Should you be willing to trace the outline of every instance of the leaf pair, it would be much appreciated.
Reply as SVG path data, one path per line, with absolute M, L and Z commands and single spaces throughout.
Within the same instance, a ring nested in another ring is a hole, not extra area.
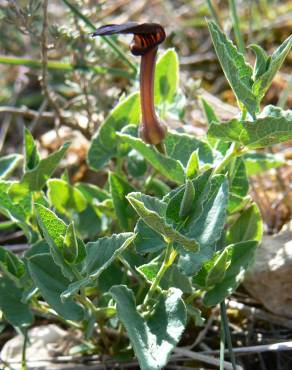
M 292 36 L 288 37 L 278 49 L 273 53 L 271 57 L 267 56 L 263 49 L 256 45 L 252 45 L 251 48 L 256 55 L 256 61 L 254 69 L 246 63 L 242 54 L 238 52 L 235 46 L 220 29 L 214 21 L 209 21 L 208 25 L 215 50 L 225 75 L 238 100 L 239 104 L 243 104 L 253 118 L 259 110 L 259 105 L 263 97 L 270 86 L 275 75 L 280 68 L 285 58 L 288 54 L 292 45 Z
M 290 110 L 285 111 L 279 108 L 271 106 L 267 106 L 257 118 L 256 121 L 244 121 L 237 119 L 222 123 L 213 123 L 210 127 L 208 133 L 208 137 L 222 140 L 228 142 L 235 142 L 250 149 L 255 149 L 267 147 L 276 144 L 287 141 L 292 139 L 292 114 Z

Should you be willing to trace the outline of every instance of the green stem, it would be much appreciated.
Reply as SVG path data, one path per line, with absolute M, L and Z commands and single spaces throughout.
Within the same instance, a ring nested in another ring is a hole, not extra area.
M 198 297 L 202 294 L 202 290 L 197 290 L 189 296 L 185 301 L 186 304 L 190 304 Z
M 109 37 L 102 37 L 102 40 L 109 45 L 119 58 L 120 58 L 133 70 L 135 74 L 137 73 L 137 69 L 136 65 L 129 60 L 122 50 L 121 50 L 113 39 Z M 95 25 L 85 16 L 72 4 L 67 0 L 62 0 L 65 5 L 71 10 L 73 14 L 79 18 L 93 31 L 97 30 L 96 29 Z
M 153 174 L 150 174 L 147 178 L 145 182 L 144 189 L 143 191 L 146 192 L 147 192 L 147 191 L 149 188 L 153 180 L 156 176 L 158 173 L 158 171 L 154 169 L 152 173 Z
M 85 291 L 85 287 L 81 287 L 80 290 L 80 296 L 78 297 L 80 301 L 88 310 L 92 312 L 97 316 L 99 313 L 98 309 L 97 308 L 93 303 L 86 295 Z M 71 265 L 71 267 L 72 271 L 77 279 L 78 280 L 82 280 L 83 278 L 75 266 Z
M 208 8 L 214 20 L 219 27 L 220 25 L 220 21 L 217 13 L 213 4 L 211 0 L 206 0 Z
M 146 296 L 143 304 L 146 305 L 149 300 L 153 295 L 157 289 L 162 278 L 167 269 L 171 266 L 175 259 L 177 255 L 177 252 L 173 249 L 171 241 L 169 244 L 168 242 L 167 248 L 165 254 L 164 260 L 157 275 L 155 279 L 151 285 L 149 290 Z
M 51 60 L 48 63 L 48 69 L 71 71 L 81 70 L 86 71 L 86 70 L 91 71 L 95 73 L 102 74 L 110 73 L 117 76 L 127 77 L 125 78 L 133 79 L 134 77 L 133 75 L 126 71 L 118 68 L 114 68 L 106 67 L 85 65 L 71 64 L 67 62 L 63 62 Z M 26 58 L 10 56 L 6 56 L 0 55 L 0 64 L 17 65 L 22 65 L 27 66 L 33 68 L 42 68 L 42 61 L 30 58 Z
M 24 331 L 24 340 L 22 348 L 22 353 L 21 368 L 22 370 L 26 370 L 26 350 L 28 338 L 28 328 L 25 328 Z
M 225 347 L 225 343 L 226 339 L 225 334 L 225 330 L 224 328 L 222 316 L 221 317 L 220 334 L 220 370 L 224 370 L 224 365 Z
M 236 370 L 237 368 L 234 354 L 232 346 L 231 333 L 230 335 L 229 324 L 226 308 L 225 301 L 224 301 L 220 303 L 220 309 L 221 321 L 224 327 L 224 330 L 227 344 L 229 352 L 230 358 L 232 365 L 233 370 Z
M 226 154 L 222 160 L 219 164 L 214 170 L 213 175 L 218 174 L 229 164 L 232 159 L 240 154 L 240 152 L 238 149 L 238 144 L 234 142 L 233 142 L 230 147 Z
M 241 113 L 241 116 L 240 118 L 243 122 L 246 118 L 247 114 L 247 109 L 243 106 Z
M 235 35 L 236 43 L 239 50 L 244 56 L 245 53 L 245 47 L 242 35 L 240 29 L 239 24 L 239 20 L 236 8 L 236 0 L 229 0 L 229 4 L 231 15 L 233 27 Z

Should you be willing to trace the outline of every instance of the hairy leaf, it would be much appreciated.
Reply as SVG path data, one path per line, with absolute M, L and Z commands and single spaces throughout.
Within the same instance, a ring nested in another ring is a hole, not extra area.
M 88 164 L 92 169 L 97 170 L 104 167 L 112 157 L 114 157 L 118 155 L 116 132 L 120 130 L 124 127 L 130 124 L 138 124 L 140 120 L 140 116 L 139 93 L 134 93 L 120 102 L 118 104 L 111 112 L 103 123 L 98 129 L 91 142 L 88 154 Z
M 135 190 L 126 180 L 122 178 L 118 175 L 114 173 L 109 173 L 109 181 L 111 194 L 116 215 L 119 223 L 124 230 L 128 231 L 132 229 L 131 225 L 133 221 L 134 213 L 126 198 L 126 195 Z
M 105 237 L 101 238 L 94 242 L 90 242 L 86 244 L 87 255 L 85 259 L 82 264 L 82 273 L 90 277 L 95 279 L 116 259 L 117 255 L 121 254 L 129 245 L 135 238 L 135 234 L 131 233 L 122 233 L 120 234 L 114 234 L 109 237 Z
M 184 330 L 186 322 L 186 311 L 185 306 L 181 298 L 181 291 L 177 289 L 173 288 L 168 291 L 166 296 L 161 296 L 153 314 L 145 320 L 137 310 L 133 292 L 123 285 L 113 286 L 110 291 L 117 304 L 117 310 L 119 318 L 125 327 L 142 370 L 156 370 L 161 369 L 166 365 L 169 355 L 178 342 Z
M 255 80 L 254 84 L 252 89 L 254 94 L 260 102 L 264 96 L 271 84 L 273 79 L 278 71 L 281 67 L 292 46 L 292 35 L 290 35 L 274 52 L 271 56 L 267 63 L 265 72 L 260 74 Z
M 226 122 L 218 124 L 216 123 L 212 124 L 208 132 L 208 136 L 220 139 L 224 141 L 234 141 L 242 145 L 246 146 L 250 149 L 254 149 L 266 147 L 286 141 L 291 140 L 292 138 L 292 111 L 290 110 L 284 111 L 279 108 L 266 107 L 265 109 L 255 122 L 245 121 L 240 121 L 236 119 Z
M 6 156 L 0 157 L 0 180 L 5 179 L 12 173 L 22 160 L 22 156 L 18 154 L 11 154 Z
M 154 97 L 156 105 L 164 102 L 171 103 L 173 100 L 178 88 L 179 80 L 179 65 L 178 58 L 177 54 L 174 49 L 167 49 L 158 59 L 156 65 L 154 87 Z
M 141 139 L 122 132 L 121 133 L 117 133 L 118 137 L 140 153 L 145 159 L 150 164 L 158 171 L 167 178 L 172 180 L 178 183 L 182 183 L 184 180 L 184 171 L 182 166 L 180 162 L 172 158 L 165 156 L 154 149 L 151 145 L 144 143 Z
M 39 164 L 40 160 L 40 155 L 37 148 L 36 142 L 35 142 L 33 137 L 29 130 L 26 127 L 24 130 L 24 145 L 25 163 L 24 170 L 26 171 L 33 170 Z
M 220 29 L 214 21 L 209 21 L 208 25 L 215 50 L 225 75 L 237 98 L 240 102 L 244 104 L 249 113 L 254 117 L 258 107 L 256 96 L 252 92 L 252 67 L 246 63 L 242 54 L 238 52 L 235 46 Z
M 203 300 L 204 304 L 208 306 L 212 306 L 217 304 L 221 302 L 228 296 L 234 292 L 239 285 L 243 278 L 246 271 L 253 261 L 255 252 L 257 247 L 258 243 L 257 241 L 245 241 L 247 242 L 242 242 L 228 246 L 229 262 L 230 260 L 229 266 L 226 271 L 223 280 L 216 284 L 215 284 L 213 288 L 206 293 Z
M 84 312 L 81 306 L 80 306 L 72 300 L 67 300 L 66 302 L 62 302 L 60 296 L 63 291 L 69 286 L 70 282 L 62 273 L 61 269 L 56 264 L 50 254 L 38 254 L 28 258 L 28 268 L 34 282 L 40 291 L 43 297 L 54 310 L 66 320 L 72 320 L 77 321 L 82 320 Z
M 254 175 L 259 174 L 266 171 L 283 166 L 285 163 L 285 161 L 284 157 L 279 154 L 278 154 L 252 152 L 244 155 L 243 158 L 245 165 L 247 173 L 247 175 Z
M 181 243 L 186 249 L 194 251 L 199 249 L 198 243 L 194 239 L 186 237 L 182 234 L 174 229 L 172 225 L 167 223 L 165 218 L 166 208 L 167 204 L 156 198 L 141 194 L 142 193 L 130 193 L 127 198 L 140 217 L 142 218 L 144 222 L 154 230 L 162 235 L 171 241 L 175 241 Z
M 28 304 L 22 303 L 22 297 L 23 291 L 21 288 L 17 287 L 15 283 L 6 276 L 0 276 L 0 308 L 4 315 L 7 321 L 12 325 L 16 327 L 25 327 L 33 323 L 33 316 L 28 306 Z
M 254 240 L 259 242 L 262 238 L 263 228 L 262 220 L 260 212 L 255 203 L 252 206 L 245 210 L 243 212 L 240 216 L 230 228 L 227 234 L 227 244 L 233 244 L 238 243 L 242 241 Z

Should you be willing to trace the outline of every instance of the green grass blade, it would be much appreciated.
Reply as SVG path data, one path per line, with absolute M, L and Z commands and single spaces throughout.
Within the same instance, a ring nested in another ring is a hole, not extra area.
M 133 79 L 134 75 L 122 69 L 105 67 L 73 64 L 67 62 L 63 62 L 54 60 L 50 60 L 48 63 L 48 69 L 71 71 L 77 70 L 92 71 L 99 74 L 104 74 L 109 73 L 118 76 L 127 77 L 125 78 Z M 22 65 L 27 66 L 33 68 L 42 68 L 42 61 L 30 58 L 25 58 L 12 56 L 8 56 L 0 55 L 0 64 L 15 65 Z
M 239 50 L 244 56 L 245 53 L 245 47 L 242 35 L 240 29 L 239 24 L 239 20 L 236 8 L 236 0 L 229 0 L 229 4 L 231 15 L 233 27 L 234 30 L 236 43 Z

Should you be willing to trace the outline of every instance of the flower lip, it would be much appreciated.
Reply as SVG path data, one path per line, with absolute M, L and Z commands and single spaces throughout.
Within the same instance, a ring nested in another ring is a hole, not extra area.
M 97 29 L 92 35 L 92 37 L 99 36 L 103 36 L 117 34 L 134 34 L 133 41 L 131 45 L 131 50 L 132 54 L 139 56 L 145 55 L 148 51 L 156 47 L 165 40 L 166 35 L 164 29 L 160 24 L 154 23 L 146 23 L 140 24 L 133 22 L 129 22 L 121 25 L 112 24 L 103 26 Z

